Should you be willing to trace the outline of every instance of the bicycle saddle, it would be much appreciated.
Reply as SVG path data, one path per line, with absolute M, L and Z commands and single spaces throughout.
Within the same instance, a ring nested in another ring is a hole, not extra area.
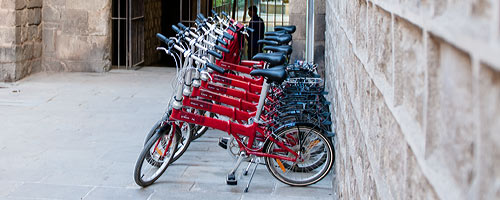
M 276 41 L 281 44 L 285 44 L 289 43 L 292 39 L 292 36 L 289 34 L 284 34 L 282 35 L 272 36 L 268 36 L 264 37 L 264 40 L 267 40 Z
M 273 29 L 276 31 L 284 30 L 285 31 L 291 34 L 295 32 L 296 30 L 296 26 L 292 25 L 290 26 L 277 26 Z
M 259 53 L 255 55 L 252 59 L 253 60 L 260 61 L 264 61 L 270 64 L 271 67 L 285 64 L 286 60 L 286 58 L 283 53 L 279 53 Z
M 287 77 L 287 74 L 284 66 L 278 66 L 268 69 L 256 69 L 251 71 L 250 74 L 250 75 L 255 76 L 261 76 L 267 78 L 268 83 L 269 82 L 273 82 L 280 83 L 284 81 Z
M 290 34 L 289 33 L 283 30 L 279 31 L 275 31 L 265 32 L 264 35 L 267 36 L 277 36 L 286 34 Z
M 291 46 L 289 45 L 284 45 L 280 46 L 266 46 L 262 49 L 265 50 L 267 50 L 275 52 L 281 52 L 287 54 L 285 55 L 290 55 L 292 52 L 293 51 Z
M 279 42 L 270 40 L 264 40 L 266 39 L 262 40 L 263 39 L 257 41 L 258 44 L 271 45 L 279 45 Z

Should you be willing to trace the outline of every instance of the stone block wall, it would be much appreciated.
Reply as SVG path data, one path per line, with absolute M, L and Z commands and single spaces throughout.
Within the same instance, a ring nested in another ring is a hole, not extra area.
M 0 22 L 0 81 L 15 81 L 29 74 L 33 71 L 37 71 L 41 67 L 42 47 L 42 24 L 41 20 L 42 16 L 42 0 L 0 0 L 0 15 L 3 19 Z
M 443 0 L 439 1 L 407 0 L 326 0 L 325 60 L 327 85 L 334 108 L 334 118 L 336 122 L 336 178 L 333 182 L 335 191 L 340 199 L 500 199 L 500 148 L 500 0 Z
M 100 72 L 105 71 L 111 67 L 110 51 L 111 45 L 111 17 L 111 0 L 43 0 L 43 58 L 41 71 L 77 71 Z

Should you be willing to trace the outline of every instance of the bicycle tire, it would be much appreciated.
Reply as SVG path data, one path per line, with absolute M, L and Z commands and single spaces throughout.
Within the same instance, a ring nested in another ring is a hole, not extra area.
M 293 169 L 301 163 L 292 163 L 288 161 L 281 161 L 281 160 L 268 157 L 265 158 L 266 165 L 269 171 L 275 178 L 284 183 L 293 186 L 307 186 L 315 183 L 323 179 L 330 171 L 334 163 L 334 148 L 331 142 L 331 140 L 326 137 L 319 131 L 310 127 L 304 126 L 295 126 L 286 128 L 276 133 L 277 140 L 284 141 L 287 139 L 282 137 L 291 132 L 298 130 L 298 137 L 309 137 L 309 134 L 313 134 L 315 138 L 315 144 L 311 148 L 319 144 L 324 146 L 324 150 L 327 157 L 321 164 L 322 167 L 318 170 L 319 166 L 314 166 L 307 170 L 297 170 L 298 168 Z M 281 151 L 274 152 L 273 148 L 279 148 L 275 143 L 269 140 L 265 146 L 264 151 L 265 153 L 284 156 Z M 315 170 L 319 171 L 304 180 L 295 180 L 288 176 L 292 176 L 293 173 L 301 174 L 300 177 L 306 177 L 302 175 L 310 173 Z M 300 147 L 300 152 L 306 158 L 308 152 L 302 152 L 306 150 L 305 147 Z M 285 141 L 284 143 L 288 148 L 293 149 L 293 145 L 288 144 Z
M 167 133 L 159 133 L 152 136 L 144 147 L 140 154 L 135 166 L 134 173 L 134 180 L 136 184 L 142 187 L 146 187 L 154 183 L 165 171 L 168 167 L 177 147 L 178 139 L 178 135 L 173 132 L 172 130 Z M 146 175 L 142 173 L 146 166 L 148 167 L 152 167 L 151 169 L 155 170 L 152 176 L 144 177 Z M 167 148 L 162 152 L 163 156 L 151 156 L 162 151 L 158 149 L 159 145 L 164 146 L 163 142 L 165 142 Z M 151 164 L 149 160 L 154 159 L 152 158 L 157 158 L 163 162 L 155 162 L 157 163 L 161 163 L 159 167 Z
M 191 124 L 183 122 L 181 127 L 177 129 L 176 134 L 180 134 L 179 139 L 178 145 L 174 154 L 174 156 L 172 160 L 169 162 L 173 163 L 174 162 L 181 157 L 188 148 L 191 142 L 193 137 L 193 134 L 194 126 Z M 180 147 L 178 146 L 181 145 Z

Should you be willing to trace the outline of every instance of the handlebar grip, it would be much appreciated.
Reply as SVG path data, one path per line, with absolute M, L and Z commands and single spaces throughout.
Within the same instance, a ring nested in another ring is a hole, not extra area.
M 221 14 L 227 17 L 228 19 L 229 17 L 229 16 L 226 12 L 222 11 Z
M 217 17 L 218 15 L 216 11 L 212 9 L 211 11 L 213 15 Z
M 222 44 L 223 46 L 227 46 L 228 45 L 227 42 L 226 42 L 222 39 L 221 38 L 217 38 L 217 40 L 216 40 L 218 44 Z
M 227 49 L 223 47 L 216 45 L 215 44 L 215 49 L 219 50 L 220 51 L 226 53 L 228 53 L 231 52 Z
M 223 35 L 223 37 L 231 41 L 234 39 L 234 36 L 231 35 L 226 32 L 224 32 Z
M 169 43 L 169 39 L 163 35 L 159 33 L 157 33 L 156 36 L 159 40 L 163 42 L 168 44 Z
M 197 16 L 200 20 L 204 21 L 208 21 L 207 20 L 203 14 L 201 13 L 200 12 Z
M 215 71 L 222 74 L 226 72 L 226 70 L 225 69 L 214 64 L 210 63 L 207 62 L 206 65 L 209 69 L 210 68 Z
M 181 23 L 180 22 L 177 24 L 179 28 L 180 27 L 183 31 L 184 29 L 184 31 L 188 29 L 188 27 L 187 27 Z
M 175 25 L 173 25 L 171 26 L 174 31 L 178 34 L 182 33 L 181 32 L 181 30 Z
M 218 59 L 222 59 L 222 55 L 221 54 L 217 52 L 212 50 L 211 50 L 206 51 L 211 55 L 217 58 Z
M 232 32 L 236 32 L 236 29 L 234 27 L 230 26 L 228 26 L 228 29 L 232 31 Z
M 253 28 L 247 27 L 245 29 L 251 32 L 254 32 L 255 30 Z
M 195 19 L 195 23 L 199 26 L 203 25 L 202 24 L 202 23 L 199 19 Z

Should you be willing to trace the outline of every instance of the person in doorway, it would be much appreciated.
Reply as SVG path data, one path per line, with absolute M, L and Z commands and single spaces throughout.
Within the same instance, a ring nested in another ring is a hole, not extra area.
M 251 18 L 249 23 L 249 27 L 255 30 L 253 31 L 255 32 L 249 32 L 249 37 L 247 37 L 248 45 L 248 52 L 247 50 L 248 59 L 250 59 L 255 55 L 260 52 L 262 52 L 262 46 L 257 44 L 257 40 L 263 39 L 265 27 L 264 22 L 258 15 L 258 11 L 256 6 L 250 6 L 248 9 L 248 14 Z

